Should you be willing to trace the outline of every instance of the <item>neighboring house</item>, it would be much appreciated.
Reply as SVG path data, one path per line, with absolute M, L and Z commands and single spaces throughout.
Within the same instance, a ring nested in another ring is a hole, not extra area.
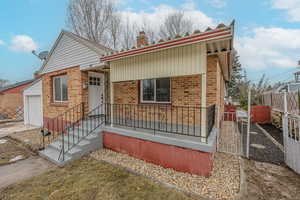
M 300 91 L 300 72 L 295 72 L 294 75 L 295 76 L 295 80 L 293 81 L 291 81 L 287 83 L 285 83 L 281 85 L 277 88 L 273 89 L 272 92 L 297 92 Z M 269 91 L 267 92 L 271 92 L 272 91 Z
M 20 111 L 22 114 L 23 103 L 23 89 L 29 85 L 35 80 L 32 79 L 28 80 L 9 85 L 2 88 L 0 88 L 0 119 L 3 118 L 13 118 L 18 117 Z
M 226 26 L 220 23 L 215 30 L 208 28 L 205 32 L 195 31 L 192 35 L 179 36 L 171 40 L 149 44 L 145 33 L 141 32 L 137 39 L 137 46 L 129 50 L 117 52 L 113 51 L 68 32 L 63 31 L 52 49 L 49 57 L 40 71 L 43 85 L 43 107 L 44 129 L 44 144 L 46 148 L 41 154 L 57 162 L 65 162 L 80 154 L 89 145 L 98 140 L 105 147 L 137 157 L 150 162 L 181 171 L 209 176 L 212 170 L 214 154 L 216 147 L 216 139 L 224 103 L 225 84 L 230 78 L 233 43 L 234 25 Z M 90 139 L 89 136 L 95 133 L 102 137 Z

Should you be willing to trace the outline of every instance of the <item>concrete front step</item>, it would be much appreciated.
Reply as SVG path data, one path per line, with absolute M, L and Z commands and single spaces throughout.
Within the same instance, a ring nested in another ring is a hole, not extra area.
M 57 141 L 56 141 L 47 146 L 44 150 L 40 151 L 39 154 L 43 157 L 59 165 L 63 165 L 68 162 L 72 160 L 77 159 L 91 152 L 101 148 L 103 147 L 102 136 L 101 130 L 99 127 L 98 129 L 94 131 L 87 136 L 83 137 L 79 137 L 80 142 L 79 140 L 78 142 L 78 137 L 74 135 L 74 142 L 73 140 L 73 136 L 71 135 L 69 138 L 69 149 L 68 146 L 67 138 L 65 135 L 64 139 L 65 155 L 64 154 L 65 160 L 62 160 L 62 154 L 59 161 L 58 159 L 61 149 L 62 142 L 63 140 L 61 136 Z M 77 134 L 76 133 L 76 131 L 73 132 L 69 134 Z

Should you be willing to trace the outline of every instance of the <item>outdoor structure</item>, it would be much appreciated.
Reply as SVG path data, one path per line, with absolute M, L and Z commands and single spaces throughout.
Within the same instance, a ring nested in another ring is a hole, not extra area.
M 46 147 L 42 154 L 49 157 L 54 154 L 54 149 L 58 148 L 57 158 L 50 157 L 59 161 L 71 160 L 73 155 L 82 155 L 87 146 L 81 145 L 85 139 L 95 133 L 101 136 L 103 146 L 163 166 L 186 172 L 209 176 L 212 170 L 214 153 L 216 149 L 216 136 L 218 132 L 220 117 L 223 111 L 225 87 L 225 82 L 230 79 L 233 43 L 234 24 L 227 26 L 220 24 L 214 29 L 209 28 L 204 32 L 197 31 L 165 41 L 161 40 L 153 44 L 149 44 L 145 32 L 141 31 L 137 39 L 137 46 L 129 50 L 117 52 L 109 49 L 68 32 L 63 31 L 56 42 L 48 59 L 40 70 L 42 76 L 43 90 L 44 147 Z
M 0 119 L 7 119 L 22 118 L 23 114 L 23 89 L 25 88 L 33 82 L 33 79 L 29 80 L 28 80 L 9 85 L 0 89 Z
M 28 86 L 29 87 L 24 88 L 23 94 L 24 100 L 23 98 L 24 104 L 24 124 L 27 125 L 31 125 L 41 127 L 43 124 L 43 117 L 42 100 L 43 96 L 42 95 L 42 83 L 41 79 L 37 79 Z

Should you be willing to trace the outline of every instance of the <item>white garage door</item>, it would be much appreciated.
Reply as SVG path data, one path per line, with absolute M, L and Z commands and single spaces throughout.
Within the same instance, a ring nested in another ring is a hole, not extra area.
M 27 96 L 28 100 L 28 124 L 36 126 L 42 126 L 43 117 L 42 114 L 41 97 L 42 96 Z

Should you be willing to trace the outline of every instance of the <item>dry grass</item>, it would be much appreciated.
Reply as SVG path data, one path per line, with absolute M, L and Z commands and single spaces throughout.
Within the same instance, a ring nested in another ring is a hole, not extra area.
M 103 160 L 113 164 L 117 164 L 143 175 L 149 177 L 151 177 L 159 181 L 173 186 L 181 190 L 191 193 L 196 193 L 196 194 L 214 199 L 231 199 L 235 197 L 239 191 L 240 181 L 240 172 L 239 161 L 237 157 L 222 153 L 216 153 L 215 155 L 214 166 L 212 174 L 213 175 L 208 178 L 201 176 L 178 172 L 172 169 L 167 169 L 132 157 L 125 154 L 117 153 L 113 151 L 107 149 L 103 149 L 92 153 L 91 156 L 99 160 Z
M 67 165 L 63 168 L 56 168 L 45 173 L 7 188 L 1 192 L 0 197 L 1 200 L 31 200 L 35 199 L 64 200 L 64 199 L 71 200 L 131 200 L 146 199 L 157 200 L 161 199 L 166 200 L 187 200 L 191 199 L 183 194 L 171 189 L 161 186 L 146 178 L 128 173 L 126 170 L 109 165 L 90 158 L 83 158 L 83 159 L 75 161 Z
M 28 130 L 20 132 L 15 133 L 10 135 L 10 137 L 11 137 L 19 141 L 20 141 L 30 147 L 31 150 L 36 151 L 41 147 L 42 137 L 40 133 L 40 130 L 42 129 L 37 128 L 39 129 Z
M 3 137 L 5 138 L 1 138 L 1 140 L 6 140 L 6 143 L 0 144 L 0 166 L 13 163 L 14 162 L 10 162 L 10 160 L 20 155 L 23 157 L 21 160 L 28 158 L 30 155 L 28 151 L 26 149 L 22 144 L 11 139 L 7 137 Z

